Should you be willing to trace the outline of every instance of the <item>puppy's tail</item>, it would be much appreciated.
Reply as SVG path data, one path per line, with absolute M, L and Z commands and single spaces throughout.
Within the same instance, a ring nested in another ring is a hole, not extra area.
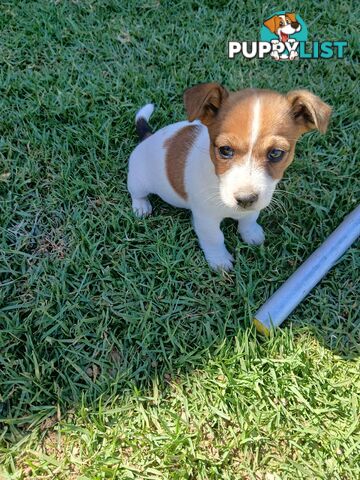
M 154 105 L 149 103 L 142 107 L 137 113 L 135 118 L 136 130 L 139 136 L 140 142 L 152 135 L 152 131 L 148 123 L 148 121 L 152 114 L 154 110 Z

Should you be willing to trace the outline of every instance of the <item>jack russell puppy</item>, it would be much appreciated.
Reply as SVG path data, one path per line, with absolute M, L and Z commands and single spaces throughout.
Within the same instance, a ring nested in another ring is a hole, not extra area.
M 257 222 L 260 211 L 269 205 L 276 186 L 293 159 L 297 139 L 305 132 L 316 129 L 322 133 L 326 131 L 332 109 L 318 97 L 305 90 L 294 90 L 284 95 L 271 90 L 249 89 L 231 92 L 218 83 L 205 83 L 187 89 L 183 95 L 188 120 L 169 125 L 152 134 L 148 122 L 154 108 L 152 104 L 145 105 L 136 115 L 136 127 L 141 141 L 132 153 L 129 160 L 128 187 L 132 200 L 132 209 L 138 217 L 150 215 L 153 209 L 147 195 L 156 194 L 168 203 L 176 207 L 190 209 L 193 217 L 193 225 L 201 247 L 210 266 L 214 269 L 231 270 L 233 257 L 226 248 L 220 225 L 223 219 L 229 217 L 238 221 L 238 232 L 245 243 L 256 245 L 263 243 L 265 236 L 262 228 Z

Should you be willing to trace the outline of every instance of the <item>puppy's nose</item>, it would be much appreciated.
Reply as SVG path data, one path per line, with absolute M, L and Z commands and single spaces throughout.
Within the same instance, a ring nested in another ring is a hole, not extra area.
M 296 22 L 291 22 L 291 26 L 295 29 L 297 29 L 298 28 L 300 24 L 299 23 L 295 21 Z
M 250 206 L 257 201 L 259 197 L 258 194 L 254 193 L 251 194 L 247 196 L 236 197 L 237 204 L 242 207 L 245 208 L 249 207 Z

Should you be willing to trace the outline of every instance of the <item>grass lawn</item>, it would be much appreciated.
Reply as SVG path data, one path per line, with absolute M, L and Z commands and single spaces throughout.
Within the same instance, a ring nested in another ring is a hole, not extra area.
M 359 254 L 354 246 L 271 339 L 262 339 L 251 326 L 252 315 L 261 304 L 328 235 L 357 204 L 359 195 L 358 131 L 359 69 L 357 65 L 359 8 L 355 1 L 288 2 L 285 8 L 299 12 L 308 25 L 311 40 L 346 40 L 350 43 L 344 60 L 307 60 L 277 63 L 272 60 L 227 59 L 227 40 L 257 40 L 262 19 L 285 5 L 254 1 L 181 0 L 177 2 L 149 0 L 2 1 L 0 7 L 0 96 L 1 116 L 0 161 L 0 479 L 264 479 L 360 479 L 360 389 Z M 273 203 L 260 217 L 268 239 L 262 247 L 247 246 L 239 240 L 234 222 L 223 222 L 227 245 L 236 258 L 235 270 L 228 274 L 211 272 L 197 243 L 188 214 L 154 199 L 154 215 L 142 221 L 133 217 L 126 187 L 127 158 L 137 142 L 134 126 L 134 112 L 146 102 L 153 101 L 158 105 L 151 122 L 154 128 L 185 118 L 181 95 L 185 88 L 204 81 L 220 81 L 232 90 L 250 86 L 285 91 L 301 87 L 310 89 L 335 108 L 328 134 L 323 136 L 315 132 L 304 136 L 298 145 L 296 159 L 285 175 Z

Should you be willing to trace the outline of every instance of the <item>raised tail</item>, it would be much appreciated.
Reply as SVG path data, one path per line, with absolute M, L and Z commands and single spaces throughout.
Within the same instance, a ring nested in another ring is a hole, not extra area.
M 152 114 L 154 110 L 154 105 L 149 103 L 142 107 L 137 113 L 135 118 L 136 130 L 139 136 L 140 142 L 144 140 L 152 134 L 152 131 L 148 123 L 148 121 Z

